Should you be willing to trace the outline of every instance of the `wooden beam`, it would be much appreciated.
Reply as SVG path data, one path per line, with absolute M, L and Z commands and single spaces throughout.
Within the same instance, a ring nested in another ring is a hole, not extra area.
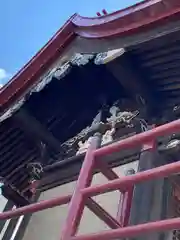
M 39 189 L 41 191 L 45 191 L 52 188 L 68 183 L 77 179 L 84 159 L 85 153 L 82 154 L 77 156 L 75 156 L 70 158 L 63 161 L 59 162 L 56 163 L 51 166 L 48 166 L 44 168 L 44 176 L 40 182 Z M 100 160 L 104 161 L 106 163 L 112 168 L 132 162 L 138 160 L 141 149 L 141 147 L 139 147 L 134 149 L 121 151 L 107 156 L 99 159 Z M 99 169 L 96 169 L 95 173 L 99 172 Z
M 29 135 L 32 140 L 37 140 L 44 143 L 51 149 L 56 152 L 60 152 L 61 148 L 60 143 L 53 135 L 52 133 L 47 130 L 45 126 L 44 126 L 34 117 L 28 113 L 28 111 L 24 109 L 19 110 L 14 116 L 14 120 L 18 123 L 19 127 L 25 131 L 25 133 Z
M 130 56 L 126 53 L 114 61 L 110 62 L 106 65 L 108 67 L 107 68 L 120 83 L 123 87 L 127 93 L 131 98 L 137 102 L 138 107 L 142 109 L 144 107 L 149 112 L 151 112 L 151 108 L 155 107 L 154 96 L 151 90 L 148 86 L 145 78 L 144 80 L 143 78 L 137 69 L 133 66 L 133 62 Z
M 19 192 L 15 191 L 12 187 L 8 185 L 4 185 L 2 188 L 2 195 L 6 198 L 11 200 L 14 204 L 15 205 L 18 207 L 24 206 L 30 204 L 30 201 L 20 194 Z

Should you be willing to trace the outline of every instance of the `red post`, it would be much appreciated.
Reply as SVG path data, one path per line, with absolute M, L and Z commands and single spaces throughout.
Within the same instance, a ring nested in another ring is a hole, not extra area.
M 127 191 L 120 194 L 120 196 L 118 208 L 117 217 L 116 217 L 118 222 L 120 222 L 123 227 L 128 225 L 130 215 L 132 199 L 133 195 L 134 186 L 130 186 L 127 190 Z M 134 169 L 131 169 L 127 171 L 126 176 L 131 175 L 135 173 Z
M 95 158 L 94 155 L 95 149 L 97 148 L 99 141 L 99 135 L 97 134 L 96 136 L 92 138 L 92 141 L 86 153 L 86 155 L 83 163 L 81 169 L 74 192 L 69 205 L 68 215 L 63 229 L 62 231 L 62 235 L 61 240 L 68 240 L 76 233 L 82 214 L 84 207 L 84 200 L 81 191 L 83 189 L 89 184 L 92 178 L 92 172 Z

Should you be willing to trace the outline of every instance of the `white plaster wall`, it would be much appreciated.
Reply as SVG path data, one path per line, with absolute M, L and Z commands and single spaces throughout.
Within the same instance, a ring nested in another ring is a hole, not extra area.
M 1 195 L 0 196 L 0 212 L 4 212 L 3 211 L 7 202 L 7 199 L 5 198 Z
M 51 239 L 55 240 L 59 240 L 59 236 L 68 212 L 68 205 L 64 205 L 62 206 L 50 209 L 38 213 L 34 213 L 27 228 L 24 236 L 24 240 L 41 240 L 39 239 L 47 240 Z M 86 208 L 85 208 L 78 233 L 91 233 L 107 229 L 109 228 L 91 212 Z M 117 191 L 95 197 L 94 199 L 108 211 L 112 216 L 116 217 L 117 209 L 119 198 L 119 192 Z M 42 193 L 39 200 L 45 200 L 50 199 L 55 197 L 72 193 L 75 187 L 76 182 L 72 182 L 67 184 L 66 184 L 47 191 Z M 121 167 L 118 167 L 114 169 L 116 173 L 121 177 L 127 169 L 132 168 L 137 169 L 137 162 L 133 162 L 135 163 L 128 164 Z M 100 174 L 95 174 L 93 180 L 93 185 L 100 184 L 104 183 L 108 181 L 104 176 Z

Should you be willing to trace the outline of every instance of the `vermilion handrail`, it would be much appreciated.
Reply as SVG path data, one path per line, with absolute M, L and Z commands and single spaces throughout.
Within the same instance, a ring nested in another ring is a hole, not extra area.
M 50 208 L 51 208 L 65 204 L 67 204 L 70 200 L 72 196 L 73 195 L 65 195 L 67 196 L 62 196 L 54 198 L 55 199 L 46 200 L 31 204 L 30 205 L 18 208 L 11 211 L 6 211 L 2 213 L 0 213 L 0 220 L 6 220 L 30 213 L 34 213 L 40 211 Z
M 133 136 L 110 145 L 96 150 L 98 140 L 97 135 L 94 139 L 86 154 L 85 160 L 84 160 L 73 196 L 69 195 L 45 201 L 43 201 L 8 212 L 0 213 L 0 220 L 13 218 L 18 216 L 43 210 L 49 208 L 68 203 L 71 198 L 68 217 L 63 232 L 62 240 L 83 240 L 110 239 L 114 239 L 118 237 L 128 237 L 152 231 L 161 230 L 168 230 L 180 228 L 180 218 L 156 222 L 117 229 L 118 230 L 112 230 L 92 235 L 87 235 L 76 237 L 73 236 L 77 229 L 82 213 L 87 196 L 88 197 L 118 189 L 124 192 L 136 183 L 168 176 L 174 174 L 180 173 L 180 161 L 175 163 L 169 164 L 129 176 L 122 177 L 118 179 L 110 181 L 103 185 L 88 187 L 90 185 L 92 178 L 92 171 L 98 157 L 128 148 L 147 143 L 153 139 L 166 134 L 170 134 L 180 130 L 180 119 L 149 131 Z M 95 213 L 112 226 L 118 227 L 119 223 L 115 220 L 96 204 L 92 207 L 91 200 L 90 205 Z M 118 176 L 111 171 L 107 171 L 107 165 L 103 169 L 102 162 L 101 163 L 102 170 L 109 179 L 114 179 Z
M 180 218 L 175 218 L 173 219 L 163 220 L 161 221 L 153 222 L 126 227 L 113 230 L 104 231 L 100 233 L 85 235 L 72 237 L 71 240 L 98 240 L 102 239 L 105 240 L 109 240 L 127 237 L 134 237 L 139 235 L 146 234 L 153 232 L 158 232 L 172 230 L 176 229 L 180 229 Z
M 125 183 L 126 185 L 126 180 L 128 181 L 127 186 L 146 180 L 148 180 L 155 177 L 158 178 L 168 176 L 171 174 L 178 173 L 180 172 L 180 162 L 176 162 L 176 163 L 169 164 L 150 170 L 148 170 L 143 172 L 137 173 L 131 176 L 127 176 L 123 177 L 120 179 L 111 181 L 108 183 L 104 185 L 99 185 L 94 187 L 86 188 L 81 191 L 86 195 L 96 195 L 101 193 L 102 192 L 106 192 L 118 189 L 123 185 L 123 188 Z M 0 220 L 6 220 L 11 218 L 20 216 L 28 213 L 32 213 L 44 210 L 50 208 L 66 204 L 70 201 L 72 195 L 66 195 L 68 196 L 63 196 L 48 200 L 41 201 L 37 203 L 31 204 L 27 206 L 16 209 L 12 211 L 8 211 L 3 213 L 0 213 Z M 107 191 L 105 190 L 107 184 L 109 186 L 108 187 Z
M 170 134 L 172 134 L 179 131 L 180 133 L 180 120 L 176 120 L 158 127 L 154 128 L 151 130 L 132 136 L 104 147 L 100 148 L 95 151 L 95 156 L 98 157 L 102 156 L 123 150 L 129 148 L 135 147 L 139 145 L 147 143 L 153 139 L 155 139 L 158 137 Z
M 157 179 L 170 176 L 170 175 L 174 174 L 178 174 L 180 171 L 180 161 L 178 161 L 178 162 L 165 165 L 141 172 L 134 174 L 134 175 L 122 177 L 116 180 L 108 181 L 110 182 L 100 185 L 92 186 L 81 190 L 82 194 L 87 197 L 90 197 L 109 192 L 114 191 L 118 189 L 120 189 L 124 192 L 129 186 L 133 186 L 135 184 L 153 179 Z

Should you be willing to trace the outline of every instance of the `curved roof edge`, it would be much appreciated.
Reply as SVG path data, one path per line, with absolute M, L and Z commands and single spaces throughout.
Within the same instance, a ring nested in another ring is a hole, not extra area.
M 138 30 L 138 31 L 158 23 L 166 21 L 180 13 L 180 0 L 146 0 L 144 1 L 124 9 L 104 16 L 92 18 L 82 17 L 76 14 L 73 15 L 64 25 L 36 55 L 0 90 L 0 105 L 1 113 L 17 100 L 21 96 L 35 83 L 37 82 L 39 78 L 52 63 L 61 55 L 64 50 L 76 37 L 78 35 L 82 37 L 91 39 L 98 38 L 108 38 L 116 35 L 121 36 L 125 34 L 129 35 L 133 32 Z
M 92 39 L 97 38 L 105 38 L 120 35 L 130 34 L 135 31 L 143 27 L 147 29 L 150 25 L 154 25 L 159 22 L 171 19 L 177 15 L 180 11 L 180 1 L 176 0 L 146 0 L 136 4 L 132 6 L 127 8 L 104 16 L 93 18 L 88 18 L 77 15 L 73 18 L 72 22 L 76 27 L 75 31 L 79 36 Z

